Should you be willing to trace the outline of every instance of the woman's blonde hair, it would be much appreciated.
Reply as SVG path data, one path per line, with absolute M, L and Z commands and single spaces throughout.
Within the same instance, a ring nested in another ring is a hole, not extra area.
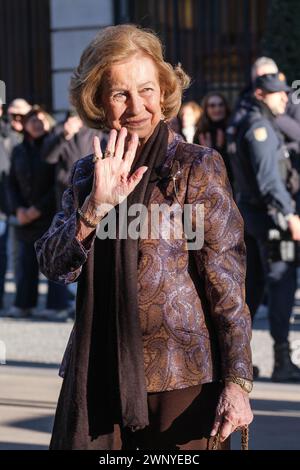
M 174 68 L 168 63 L 164 61 L 161 42 L 156 35 L 152 32 L 133 25 L 119 25 L 108 27 L 99 32 L 82 54 L 79 65 L 72 76 L 70 86 L 70 98 L 80 117 L 90 128 L 105 128 L 105 112 L 101 105 L 101 88 L 103 75 L 112 64 L 127 59 L 132 55 L 140 52 L 151 58 L 157 67 L 160 86 L 164 96 L 162 112 L 166 120 L 177 115 L 181 105 L 182 93 L 189 85 L 190 79 L 179 65 Z

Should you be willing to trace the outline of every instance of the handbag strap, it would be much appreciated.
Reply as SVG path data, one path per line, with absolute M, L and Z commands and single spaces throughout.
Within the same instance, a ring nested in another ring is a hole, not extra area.
M 246 425 L 241 428 L 241 450 L 249 450 L 249 427 Z M 220 439 L 220 434 L 219 431 L 213 439 L 213 441 L 211 449 L 209 449 L 209 438 L 207 441 L 207 450 L 217 450 L 219 449 Z
M 241 431 L 241 450 L 249 450 L 249 429 L 248 425 L 247 425 L 243 427 Z

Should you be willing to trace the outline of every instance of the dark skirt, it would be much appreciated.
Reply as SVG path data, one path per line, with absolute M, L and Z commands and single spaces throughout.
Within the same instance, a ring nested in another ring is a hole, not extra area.
M 96 450 L 129 450 L 140 449 L 163 450 L 203 450 L 212 445 L 212 440 L 209 436 L 213 426 L 217 404 L 222 388 L 222 383 L 208 383 L 210 384 L 199 385 L 177 390 L 154 393 L 148 393 L 149 426 L 142 430 L 134 432 L 129 429 L 116 424 L 112 433 L 100 435 L 95 439 L 90 441 L 88 448 Z M 220 444 L 219 450 L 230 450 L 230 437 L 224 443 Z

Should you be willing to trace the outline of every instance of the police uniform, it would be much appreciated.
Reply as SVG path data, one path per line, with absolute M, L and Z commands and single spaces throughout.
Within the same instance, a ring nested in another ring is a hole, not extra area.
M 276 246 L 279 255 L 281 245 L 277 242 L 270 242 L 270 234 L 288 234 L 287 230 L 289 217 L 295 213 L 295 205 L 291 191 L 288 187 L 289 178 L 292 170 L 288 154 L 284 146 L 283 138 L 275 122 L 275 117 L 267 106 L 253 97 L 250 109 L 240 123 L 236 134 L 236 154 L 232 161 L 235 183 L 236 200 L 245 222 L 245 237 L 247 248 L 247 257 L 248 261 L 246 287 L 248 305 L 253 317 L 262 299 L 266 280 L 268 285 L 270 333 L 274 340 L 275 356 L 275 365 L 272 377 L 274 381 L 295 380 L 300 380 L 300 371 L 290 360 L 288 340 L 291 313 L 293 307 L 296 288 L 296 264 L 280 256 L 276 257 L 270 251 L 270 247 Z M 269 74 L 257 78 L 255 88 L 261 88 L 268 92 L 279 91 L 289 91 L 286 83 L 279 74 Z

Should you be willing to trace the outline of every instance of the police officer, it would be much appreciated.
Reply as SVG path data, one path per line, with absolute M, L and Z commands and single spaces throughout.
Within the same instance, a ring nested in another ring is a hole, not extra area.
M 251 109 L 252 105 L 253 92 L 253 88 L 256 78 L 263 75 L 272 73 L 278 73 L 278 68 L 274 60 L 268 57 L 259 57 L 253 64 L 251 70 L 251 80 L 249 84 L 243 89 L 238 97 L 236 105 L 234 110 L 230 118 L 226 132 L 227 144 L 227 150 L 229 157 L 236 152 L 236 133 L 240 122 Z
M 270 330 L 274 343 L 275 362 L 271 380 L 278 382 L 287 381 L 300 381 L 300 370 L 291 360 L 288 339 L 291 315 L 296 287 L 296 265 L 293 259 L 283 254 L 281 249 L 283 245 L 281 241 L 270 241 L 270 236 L 289 238 L 293 240 L 300 240 L 300 219 L 295 213 L 295 207 L 293 196 L 299 189 L 295 181 L 288 154 L 283 144 L 283 138 L 275 122 L 276 116 L 284 112 L 286 107 L 288 87 L 283 75 L 278 72 L 257 77 L 254 84 L 254 91 L 248 111 L 237 127 L 236 141 L 237 151 L 232 162 L 235 181 L 236 200 L 244 219 L 248 257 L 247 280 L 247 301 L 253 316 L 262 299 L 264 286 L 263 277 L 267 280 L 269 299 L 269 312 Z M 253 261 L 258 252 L 259 263 Z

